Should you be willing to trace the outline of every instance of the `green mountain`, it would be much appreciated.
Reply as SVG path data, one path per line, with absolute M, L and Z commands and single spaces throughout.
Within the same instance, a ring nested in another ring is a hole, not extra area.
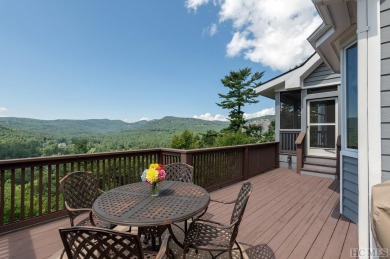
M 174 132 L 182 131 L 186 129 L 196 132 L 201 132 L 209 130 L 220 130 L 228 126 L 228 122 L 212 121 L 208 121 L 190 118 L 181 118 L 168 116 L 161 119 L 146 121 L 140 121 L 132 123 L 127 123 L 120 120 L 97 119 L 83 120 L 41 120 L 25 118 L 4 117 L 0 117 L 0 126 L 2 126 L 10 129 L 21 130 L 32 133 L 43 134 L 48 134 L 53 136 L 70 137 L 79 137 L 84 135 L 99 134 L 107 134 L 132 131 L 157 131 Z
M 91 152 L 102 152 L 116 150 L 125 150 L 164 147 L 170 147 L 173 135 L 181 134 L 184 130 L 188 130 L 194 133 L 204 133 L 210 130 L 219 131 L 229 125 L 229 122 L 213 121 L 207 121 L 199 119 L 189 118 L 181 118 L 168 116 L 161 119 L 128 123 L 118 120 L 99 119 L 83 120 L 41 120 L 25 118 L 4 117 L 0 117 L 0 159 L 5 159 L 26 157 L 45 156 Z M 253 119 L 253 123 L 261 121 L 266 124 L 272 117 L 267 117 L 265 121 L 261 118 Z
M 94 134 L 102 134 L 118 132 L 124 131 L 130 128 L 126 122 L 119 120 L 98 119 L 82 120 L 42 120 L 25 118 L 5 117 L 0 117 L 0 125 L 13 129 L 19 130 L 23 130 L 28 132 L 42 134 L 42 133 L 56 136 L 76 136 Z

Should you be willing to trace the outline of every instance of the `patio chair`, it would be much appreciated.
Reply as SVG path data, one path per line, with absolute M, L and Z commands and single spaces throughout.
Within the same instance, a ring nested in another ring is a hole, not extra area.
M 133 259 L 138 258 L 155 258 L 159 259 L 165 256 L 172 258 L 172 254 L 169 249 L 170 235 L 167 235 L 160 247 L 159 251 L 152 251 L 144 249 L 143 248 L 137 235 L 132 234 L 128 232 L 123 232 L 112 230 L 93 227 L 72 227 L 68 228 L 63 228 L 59 229 L 60 235 L 68 258 L 91 258 L 95 259 L 100 258 L 129 258 Z
M 164 169 L 166 173 L 166 180 L 177 181 L 193 183 L 193 167 L 187 164 L 183 163 L 172 163 L 164 166 Z
M 71 225 L 72 227 L 75 226 L 75 219 L 82 213 L 89 212 L 89 216 L 79 221 L 76 226 L 95 226 L 105 228 L 113 228 L 116 226 L 109 223 L 101 220 L 96 217 L 92 212 L 92 208 L 93 202 L 104 192 L 99 189 L 98 185 L 92 173 L 83 171 L 77 171 L 71 173 L 67 175 L 61 179 L 60 184 L 65 202 L 65 206 L 69 216 Z
M 187 164 L 183 163 L 173 163 L 163 166 L 166 173 L 166 177 L 165 180 L 176 181 L 187 182 L 192 183 L 193 175 L 193 167 Z M 138 230 L 139 236 L 144 235 L 145 238 L 143 243 L 147 243 L 151 238 L 159 238 L 159 242 L 161 243 L 161 236 L 164 231 L 168 228 L 168 224 L 164 226 L 144 227 L 139 227 Z M 175 225 L 185 233 L 187 229 L 187 221 L 185 221 L 185 228 L 184 230 L 176 224 Z M 152 246 L 155 246 L 155 241 L 156 240 L 152 239 Z
M 241 221 L 252 189 L 252 184 L 249 182 L 245 182 L 242 186 L 237 198 L 235 201 L 227 202 L 212 200 L 210 201 L 226 204 L 231 204 L 235 203 L 229 226 L 218 222 L 197 218 L 190 225 L 184 240 L 184 249 L 183 258 L 186 258 L 186 254 L 190 248 L 194 248 L 197 254 L 199 250 L 204 250 L 209 252 L 213 259 L 228 251 L 230 258 L 233 258 L 232 251 L 238 249 L 242 259 L 243 257 L 243 253 L 236 239 Z M 218 254 L 213 255 L 212 251 L 218 252 Z M 237 248 L 233 248 L 235 244 Z

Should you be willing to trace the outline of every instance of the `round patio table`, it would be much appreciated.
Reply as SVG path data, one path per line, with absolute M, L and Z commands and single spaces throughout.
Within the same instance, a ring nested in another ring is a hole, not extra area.
M 169 225 L 176 222 L 187 220 L 204 211 L 207 207 L 210 201 L 210 195 L 205 189 L 195 184 L 176 181 L 165 181 L 160 184 L 160 194 L 156 197 L 150 195 L 150 184 L 143 182 L 135 183 L 122 186 L 115 188 L 104 193 L 96 199 L 93 205 L 92 210 L 95 215 L 101 219 L 117 225 L 134 226 L 156 226 Z M 180 244 L 174 236 L 173 238 L 176 243 Z M 171 234 L 173 230 L 169 227 Z

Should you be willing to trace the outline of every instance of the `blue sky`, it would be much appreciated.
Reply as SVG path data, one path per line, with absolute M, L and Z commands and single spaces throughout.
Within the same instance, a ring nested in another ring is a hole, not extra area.
M 302 27 L 307 27 L 305 34 L 319 25 L 319 19 L 310 0 L 291 0 L 292 7 L 280 0 L 223 0 L 215 1 L 203 0 L 169 1 L 145 0 L 141 1 L 121 0 L 71 0 L 63 1 L 41 0 L 0 0 L 0 116 L 24 117 L 42 119 L 78 119 L 103 118 L 136 121 L 142 118 L 155 119 L 165 116 L 194 117 L 209 119 L 220 119 L 229 114 L 214 103 L 219 102 L 218 93 L 227 93 L 219 80 L 233 70 L 249 67 L 254 71 L 265 71 L 263 82 L 298 64 L 314 51 L 304 40 L 308 35 L 303 35 Z M 260 103 L 243 108 L 248 115 L 273 113 L 274 101 L 259 97 Z M 275 41 L 285 41 L 281 36 L 289 37 L 293 40 L 276 47 Z M 281 15 L 277 5 L 286 6 L 284 19 L 276 18 Z M 288 24 L 288 30 L 277 31 L 284 24 Z M 254 7 L 258 8 L 258 14 L 252 12 Z M 259 14 L 266 10 L 269 16 Z

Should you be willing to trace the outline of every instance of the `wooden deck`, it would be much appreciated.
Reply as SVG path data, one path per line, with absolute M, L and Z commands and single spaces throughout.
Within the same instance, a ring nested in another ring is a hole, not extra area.
M 238 240 L 244 249 L 248 257 L 256 259 L 263 258 L 350 258 L 350 248 L 357 248 L 358 244 L 357 226 L 339 213 L 339 182 L 329 179 L 311 176 L 299 175 L 293 171 L 285 169 L 277 169 L 249 179 L 255 185 L 239 231 Z M 58 232 L 59 227 L 70 226 L 67 218 L 5 235 L 0 237 L 0 258 L 55 258 L 62 246 Z M 206 216 L 218 221 L 229 222 L 232 206 L 211 203 Z M 212 199 L 233 200 L 236 196 L 241 185 L 240 183 L 211 193 Z

